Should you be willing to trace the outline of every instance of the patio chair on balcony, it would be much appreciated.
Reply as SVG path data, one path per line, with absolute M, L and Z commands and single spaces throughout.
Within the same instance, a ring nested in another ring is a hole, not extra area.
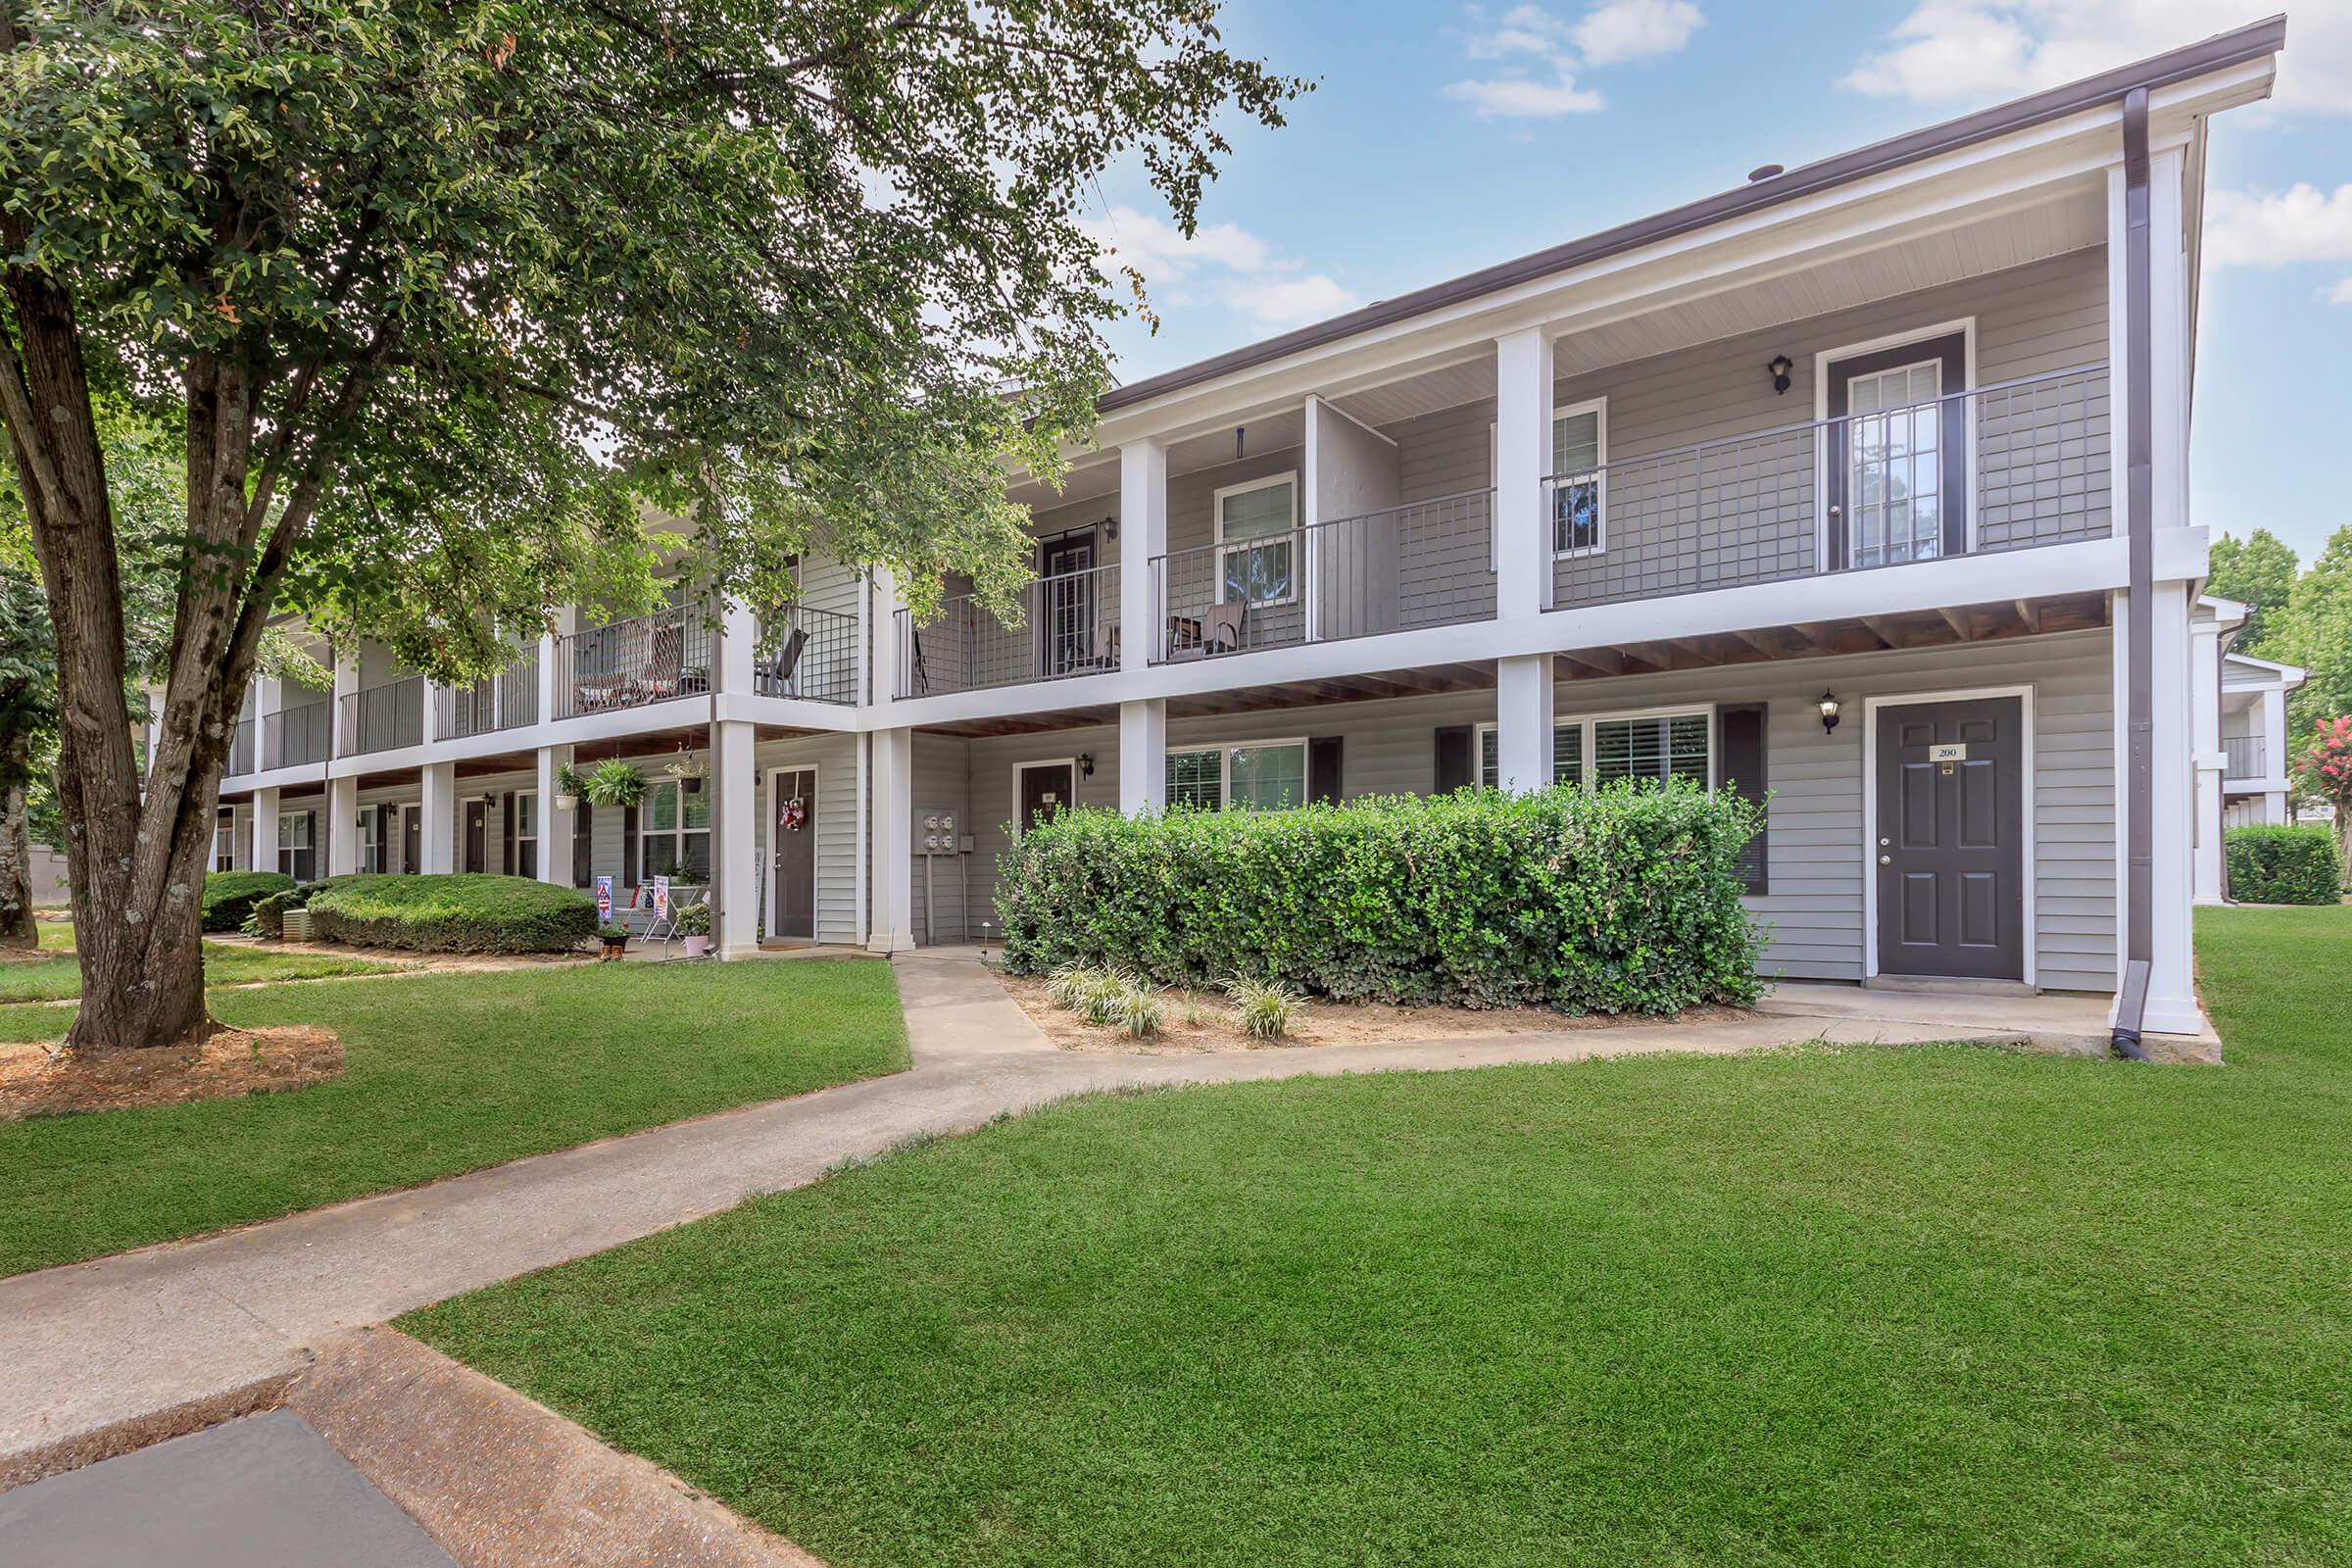
M 1097 623 L 1092 632 L 1090 667 L 1097 671 L 1116 670 L 1121 662 L 1121 649 L 1118 623 Z
M 662 701 L 679 695 L 683 689 L 684 671 L 684 626 L 673 621 L 657 627 L 652 636 L 649 656 L 644 672 L 634 685 L 632 701 L 640 704 Z
M 773 696 L 784 695 L 808 641 L 808 630 L 795 626 L 783 639 L 760 672 L 766 694 Z

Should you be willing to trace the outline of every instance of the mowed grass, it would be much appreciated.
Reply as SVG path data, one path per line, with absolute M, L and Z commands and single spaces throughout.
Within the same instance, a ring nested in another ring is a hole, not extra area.
M 259 947 L 208 942 L 203 947 L 207 986 L 393 972 L 399 964 L 342 956 L 286 952 Z M 52 956 L 0 958 L 0 1003 L 44 1002 L 78 998 L 81 980 L 69 923 L 43 921 L 38 929 L 39 951 Z
M 1272 1083 L 1093 1100 L 932 1144 L 640 1243 L 411 1314 L 402 1326 L 661 1463 L 843 1568 L 907 1564 L 1671 1564 L 1675 1565 L 2309 1564 L 2352 1562 L 2352 1045 L 2340 992 L 2352 965 L 2352 909 L 2206 911 L 2203 969 L 2233 1058 L 2226 1068 L 2156 1067 L 1959 1048 L 1825 1050 Z
M 345 1075 L 299 1091 L 184 1106 L 120 1110 L 0 1124 L 0 1275 L 248 1222 L 726 1108 L 901 1069 L 907 1062 L 904 1022 L 890 966 L 874 961 L 774 961 L 720 964 L 612 964 L 486 973 L 397 976 L 365 984 L 216 991 L 214 1014 L 230 1025 L 314 1024 L 335 1031 L 347 1049 Z M 67 1027 L 70 1006 L 0 1007 L 0 1037 L 52 1039 Z

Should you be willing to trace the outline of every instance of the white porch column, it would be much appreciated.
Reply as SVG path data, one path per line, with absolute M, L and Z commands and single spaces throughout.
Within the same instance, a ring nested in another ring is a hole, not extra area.
M 347 708 L 346 699 L 355 695 L 360 689 L 363 662 L 356 649 L 347 657 L 339 647 L 335 652 L 331 705 L 327 721 L 328 735 L 327 751 L 330 759 L 343 757 L 353 750 L 353 738 L 342 733 Z M 261 708 L 257 697 L 257 713 Z
M 870 646 L 872 682 L 870 701 L 884 705 L 899 698 L 899 668 L 902 658 L 900 611 L 905 607 L 895 572 L 879 566 L 873 568 L 867 590 L 859 599 L 872 618 Z
M 455 761 L 427 762 L 420 770 L 421 807 L 419 828 L 421 871 L 426 874 L 448 874 L 455 870 L 455 841 L 457 817 Z
M 444 737 L 437 732 L 437 694 L 443 689 L 427 674 L 420 679 L 420 706 L 419 736 L 422 743 L 429 744 Z
M 325 812 L 327 819 L 326 875 L 333 876 L 354 874 L 359 870 L 358 806 L 359 780 L 356 774 L 329 778 Z
M 2151 737 L 2151 796 L 2152 855 L 2147 892 L 2152 921 L 2150 985 L 2142 1027 L 2151 1032 L 2195 1033 L 2203 1020 L 2194 997 L 2191 910 L 2195 890 L 2193 822 L 2195 776 L 2191 747 L 2192 672 L 2189 583 L 2170 581 L 2153 584 L 2151 627 L 2153 633 L 2152 687 L 2155 697 Z M 2128 687 L 2129 617 L 2133 609 L 2127 596 L 2118 596 L 2115 640 L 2119 694 Z M 2118 835 L 2128 834 L 2129 800 L 2118 775 Z M 2121 954 L 2129 912 L 2119 906 L 2118 939 Z
M 1119 738 L 1119 787 L 1121 811 L 1129 817 L 1165 811 L 1166 704 L 1163 698 L 1123 702 L 1120 706 Z
M 756 841 L 757 772 L 754 760 L 755 724 L 745 720 L 730 720 L 712 724 L 710 777 L 704 788 L 712 792 L 713 947 L 721 959 L 757 955 L 760 917 L 759 847 Z
M 1537 615 L 1550 604 L 1551 563 L 1542 479 L 1550 471 L 1553 388 L 1553 359 L 1549 342 L 1542 328 L 1527 328 L 1496 339 L 1497 408 L 1494 444 L 1495 493 L 1493 509 L 1497 571 L 1497 616 L 1503 620 Z
M 2200 617 L 2191 623 L 2190 739 L 2194 760 L 2194 816 L 2193 898 L 2197 904 L 2220 904 L 2226 895 L 2222 848 L 2223 783 L 2228 759 L 2221 734 L 2220 670 L 2221 627 L 2217 619 Z
M 2264 738 L 2265 778 L 2283 780 L 2287 778 L 2291 740 L 2299 739 L 2288 735 L 2287 697 L 2283 686 L 2265 691 L 2262 697 L 2261 717 Z
M 537 823 L 537 880 L 564 887 L 573 885 L 572 839 L 576 810 L 563 810 L 557 807 L 557 770 L 571 761 L 572 748 L 568 746 L 540 747 L 536 757 Z M 542 698 L 548 695 L 548 664 L 542 663 Z
M 1155 440 L 1143 440 L 1120 447 L 1120 664 L 1123 671 L 1140 671 L 1147 668 L 1164 631 L 1165 619 L 1159 586 L 1154 580 L 1156 559 L 1166 552 L 1167 456 L 1165 445 Z M 1122 719 L 1122 749 L 1127 726 Z M 1122 773 L 1122 793 L 1128 788 Z
M 1497 784 L 1505 792 L 1526 792 L 1548 786 L 1552 781 L 1554 718 L 1554 672 L 1551 658 L 1545 654 L 1502 659 L 1497 662 Z
M 714 690 L 732 693 L 749 693 L 755 690 L 755 668 L 759 618 L 749 607 L 730 600 L 723 604 L 712 657 Z
M 279 864 L 277 842 L 280 791 L 273 787 L 254 791 L 252 802 L 250 870 L 274 871 Z
M 539 640 L 537 662 L 537 720 L 543 724 L 559 717 L 558 696 L 563 682 L 568 679 L 570 671 L 559 669 L 559 654 L 563 647 L 562 637 L 577 630 L 578 612 L 576 607 L 563 607 L 554 613 L 556 632 L 543 634 Z M 543 787 L 540 795 L 542 823 L 547 819 L 549 796 Z M 546 866 L 544 844 L 541 855 L 541 865 Z
M 874 814 L 872 825 L 872 906 L 869 951 L 885 954 L 913 949 L 911 916 L 912 730 L 899 728 L 871 733 Z
M 281 757 L 271 755 L 271 736 L 283 736 L 283 721 L 273 723 L 270 717 L 283 710 L 284 684 L 281 678 L 256 675 L 253 680 L 256 732 L 256 770 L 267 770 L 279 764 Z M 263 869 L 274 866 L 274 836 L 271 838 L 271 860 Z M 284 743 L 282 737 L 276 745 L 281 756 Z M 330 745 L 329 757 L 337 754 Z M 338 694 L 342 686 L 338 677 Z

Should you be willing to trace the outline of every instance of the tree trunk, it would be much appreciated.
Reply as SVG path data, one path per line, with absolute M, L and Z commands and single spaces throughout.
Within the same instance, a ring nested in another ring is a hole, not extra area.
M 0 950 L 37 947 L 37 927 L 34 920 L 30 869 L 31 853 L 24 789 L 18 785 L 0 792 Z M 29 753 L 29 736 L 14 735 L 8 738 L 9 756 L 0 766 L 20 776 Z

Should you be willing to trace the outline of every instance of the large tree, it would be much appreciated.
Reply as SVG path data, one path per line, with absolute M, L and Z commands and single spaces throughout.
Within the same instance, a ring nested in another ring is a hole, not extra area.
M 704 589 L 772 597 L 786 558 L 808 550 L 899 570 L 919 600 L 948 568 L 1002 596 L 1023 569 L 1019 513 L 1002 498 L 1003 464 L 1057 474 L 1061 443 L 1085 436 L 1107 369 L 1100 325 L 1122 308 L 1078 221 L 1079 202 L 1113 159 L 1131 160 L 1189 230 L 1230 108 L 1271 124 L 1299 85 L 1225 50 L 1206 0 L 1035 0 L 1011 7 L 922 0 L 683 0 L 419 4 L 392 0 L 0 0 L 0 403 L 55 628 L 60 685 L 60 770 L 84 994 L 73 1046 L 180 1043 L 205 1032 L 196 905 L 228 736 L 270 615 L 291 607 L 338 634 L 379 636 L 406 662 L 450 680 L 489 668 L 559 603 L 646 597 L 645 509 L 696 514 L 690 570 Z M 144 793 L 121 698 L 125 670 L 121 563 L 92 393 L 115 386 L 180 416 L 187 501 L 159 735 Z
M 2337 529 L 2309 566 L 2295 581 L 2283 609 L 2277 616 L 2264 656 L 2300 666 L 2308 671 L 2307 683 L 2290 698 L 2291 727 L 2298 741 L 2310 738 L 2316 721 L 2352 713 L 2352 524 Z
M 2214 594 L 2242 602 L 2248 607 L 2246 623 L 2233 644 L 2239 650 L 2262 658 L 2268 641 L 2276 636 L 2278 615 L 2284 610 L 2298 573 L 2298 562 L 2293 552 L 2266 528 L 2256 528 L 2244 542 L 2226 534 L 2212 544 L 2208 586 Z

